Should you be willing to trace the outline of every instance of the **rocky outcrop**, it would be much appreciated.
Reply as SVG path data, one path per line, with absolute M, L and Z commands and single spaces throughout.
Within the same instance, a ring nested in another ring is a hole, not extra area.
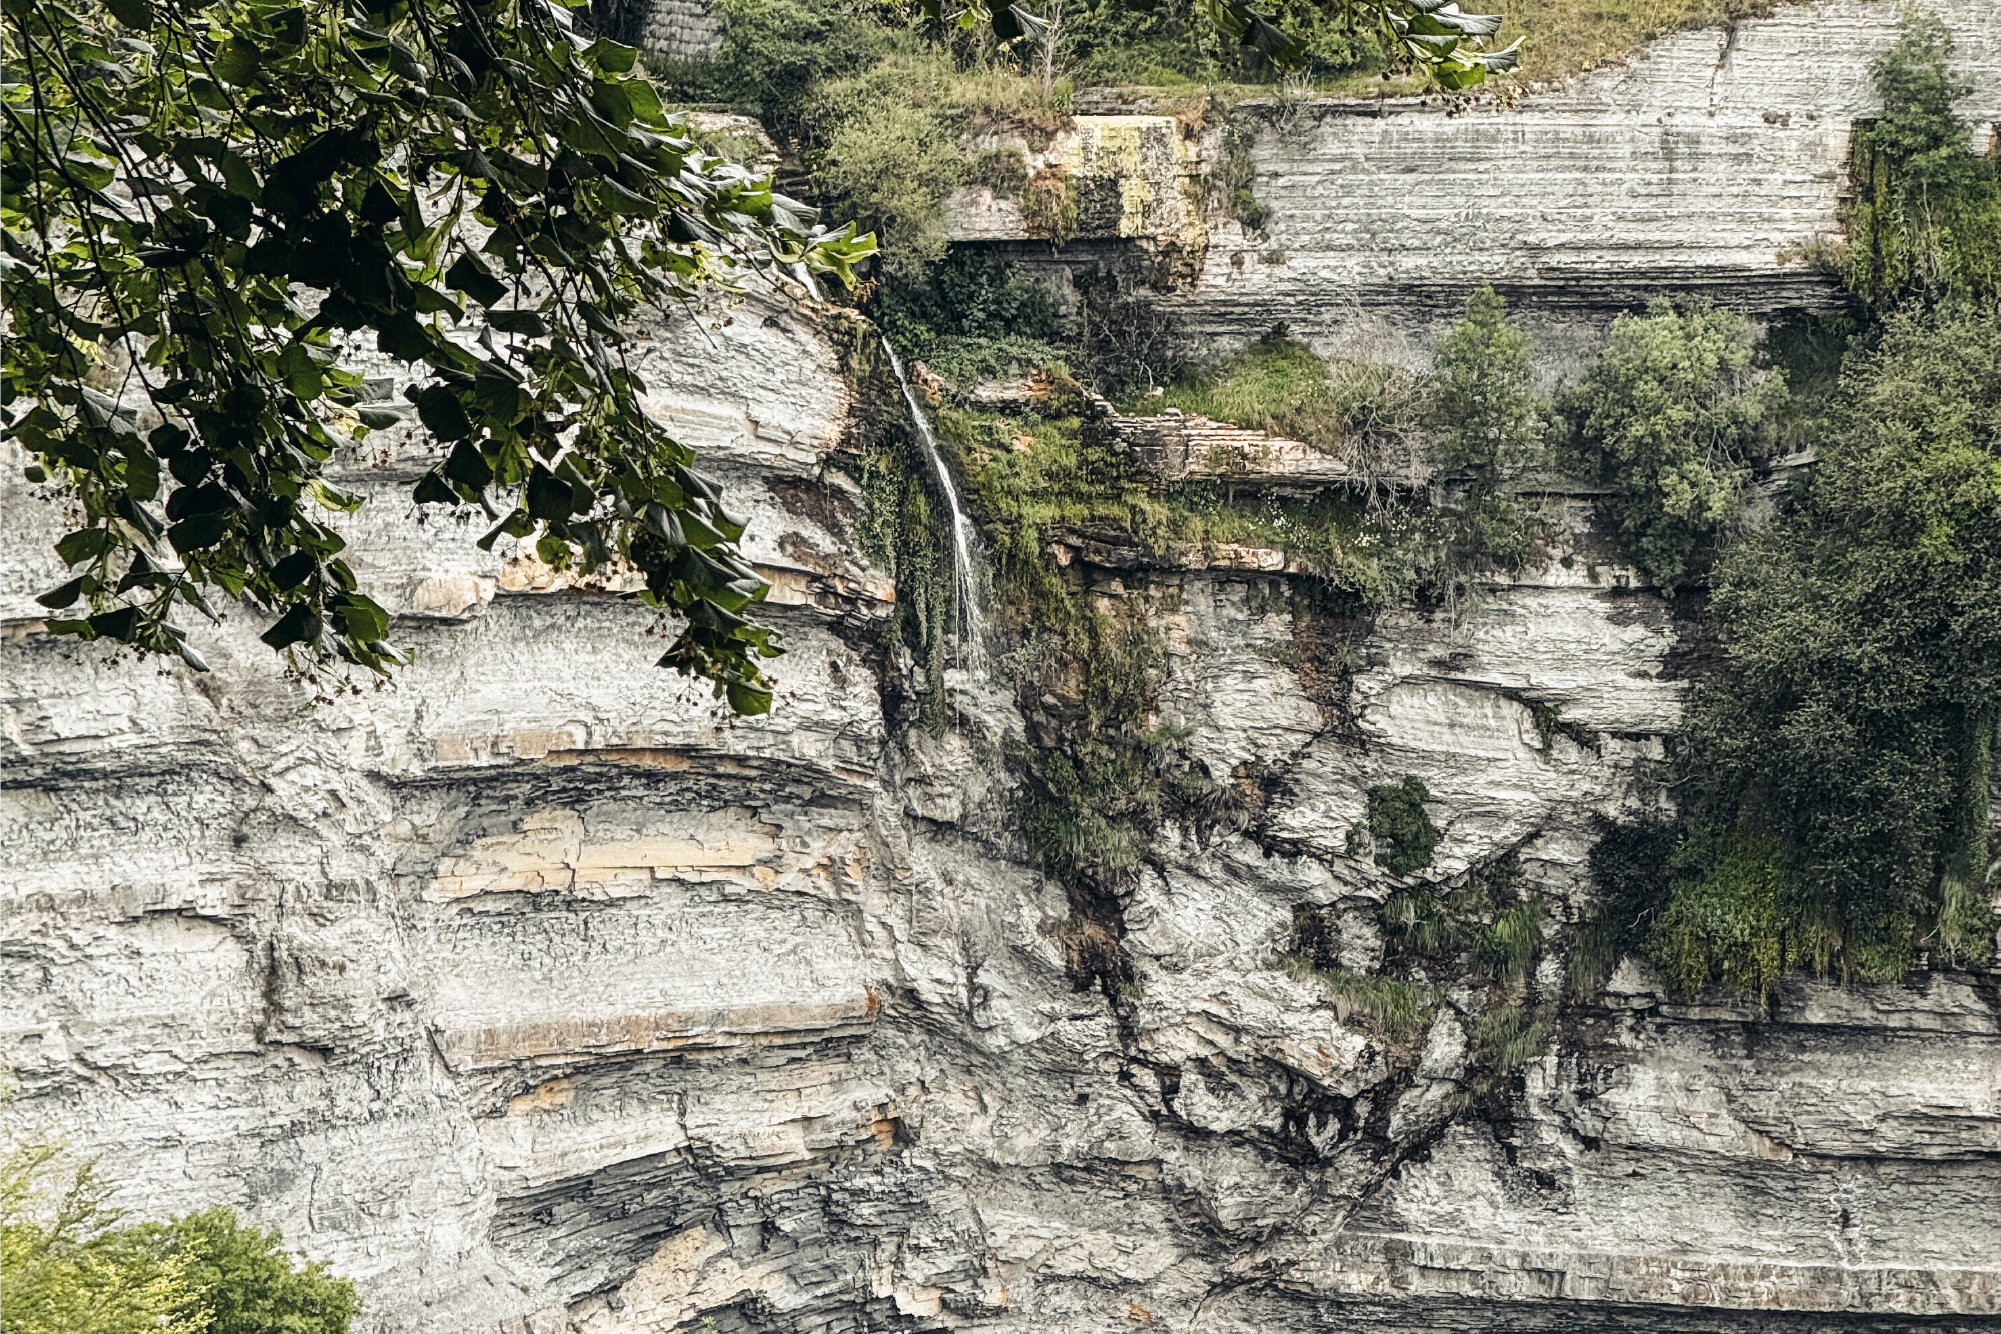
M 1658 296 L 1709 297 L 1763 317 L 1839 306 L 1840 285 L 1813 261 L 1816 248 L 1841 243 L 1839 207 L 1848 189 L 1850 130 L 1879 110 L 1867 63 L 1894 41 L 1899 9 L 1873 0 L 1826 0 L 1715 28 L 1670 35 L 1564 86 L 1464 109 L 1435 98 L 1265 100 L 1237 104 L 1230 128 L 1211 122 L 1186 156 L 1209 183 L 1212 210 L 1198 250 L 1180 233 L 1127 231 L 1150 258 L 1136 267 L 1164 288 L 1194 347 L 1210 354 L 1258 338 L 1279 323 L 1326 355 L 1422 362 L 1473 288 L 1490 282 L 1525 312 L 1548 374 L 1565 374 L 1613 316 Z M 1987 151 L 2001 113 L 2001 48 L 1984 7 L 1965 0 L 1933 4 L 1959 43 L 1954 65 L 1976 88 L 1959 113 L 1973 124 L 1976 151 Z M 1046 243 L 1005 247 L 1013 258 L 1068 295 L 1072 269 L 1135 263 L 1099 242 L 1052 252 Z M 1232 170 L 1246 182 L 1258 208 L 1222 214 Z M 1001 239 L 987 224 L 962 230 L 967 239 Z M 1100 96 L 1085 105 L 1109 111 L 1117 100 Z
M 6 864 L 9 1122 L 58 1128 L 148 1216 L 228 1203 L 361 1283 L 366 1328 L 389 1330 L 740 1330 L 1378 1327 L 1388 1329 L 1970 1329 L 2001 1316 L 2001 1236 L 1994 1227 L 2001 1033 L 1992 978 L 1933 976 L 1865 993 L 1795 984 L 1766 1016 L 1727 1004 L 1677 1008 L 1631 963 L 1488 1103 L 1469 1109 L 1478 990 L 1458 986 L 1419 1038 L 1400 1039 L 1320 986 L 1273 967 L 1303 909 L 1329 922 L 1343 963 L 1369 970 L 1387 948 L 1373 910 L 1397 882 L 1347 845 L 1370 785 L 1420 776 L 1443 838 L 1427 878 L 1454 884 L 1511 852 L 1550 916 L 1537 990 L 1553 997 L 1566 933 L 1590 903 L 1582 868 L 1592 813 L 1632 806 L 1685 698 L 1674 615 L 1607 552 L 1575 498 L 1548 566 L 1459 617 L 1411 610 L 1369 618 L 1300 600 L 1281 576 L 1196 559 L 1143 580 L 1172 652 L 1161 713 L 1193 728 L 1193 756 L 1255 789 L 1248 824 L 1226 836 L 1171 835 L 1121 906 L 1131 994 L 1080 992 L 1065 966 L 1070 907 L 1009 840 L 999 746 L 1024 725 L 1004 698 L 962 680 L 960 724 L 935 742 L 886 716 L 879 628 L 895 591 L 855 553 L 856 492 L 834 467 L 850 389 L 811 317 L 762 301 L 720 330 L 666 329 L 645 371 L 663 411 L 729 480 L 790 644 L 772 717 L 731 722 L 698 691 L 649 667 L 646 612 L 473 547 L 452 521 L 415 527 L 386 490 L 424 458 L 422 441 L 374 438 L 341 479 L 375 491 L 352 536 L 418 659 L 393 685 L 320 703 L 280 675 L 241 611 L 209 645 L 210 677 L 63 647 L 39 634 L 25 592 L 48 582 L 56 513 L 10 482 Z
M 954 241 L 1087 240 L 1136 240 L 1150 246 L 1200 252 L 1207 238 L 1205 169 L 1210 146 L 1195 120 L 1167 114 L 1076 115 L 1060 130 L 989 134 L 974 145 L 986 154 L 1018 155 L 1022 179 L 1009 185 L 977 184 L 959 189 L 947 200 L 948 231 Z
M 283 677 L 245 610 L 201 639 L 211 675 L 50 640 L 31 596 L 54 582 L 61 507 L 6 470 L 5 578 L 4 1054 L 18 1091 L 0 1120 L 100 1156 L 122 1204 L 148 1217 L 226 1203 L 361 1284 L 364 1329 L 398 1331 L 937 1330 L 1966 1330 L 2001 1322 L 2001 993 L 1993 974 L 1919 974 L 1892 988 L 1789 982 L 1764 1014 L 1720 996 L 1680 1005 L 1632 959 L 1597 993 L 1559 1004 L 1565 960 L 1593 898 L 1584 866 L 1597 814 L 1643 810 L 1705 644 L 1606 544 L 1585 491 L 1546 488 L 1554 541 L 1542 569 L 1490 583 L 1479 606 L 1366 612 L 1286 573 L 1281 551 L 1144 552 L 1073 537 L 1065 570 L 1106 605 L 1138 598 L 1168 646 L 1159 716 L 1187 727 L 1189 759 L 1245 795 L 1234 823 L 1167 831 L 1112 912 L 1130 984 L 1084 991 L 1068 965 L 1086 921 L 1020 850 L 1006 751 L 1056 728 L 1076 700 L 951 673 L 953 725 L 935 739 L 912 723 L 913 666 L 882 634 L 898 590 L 862 553 L 849 433 L 901 406 L 892 388 L 845 369 L 828 317 L 784 298 L 755 297 L 719 319 L 668 323 L 636 355 L 659 412 L 727 483 L 789 646 L 772 715 L 733 721 L 693 684 L 657 671 L 650 613 L 504 549 L 481 554 L 456 516 L 417 520 L 398 490 L 431 456 L 422 437 L 383 432 L 341 460 L 340 484 L 372 497 L 348 525 L 357 567 L 418 657 L 390 686 L 324 693 Z M 1416 965 L 1443 999 L 1407 1034 L 1281 960 L 1311 921 L 1330 961 L 1365 974 L 1396 952 L 1377 910 L 1399 888 L 1479 884 L 1503 866 L 1545 915 L 1521 999 L 1556 1016 L 1545 1041 L 1504 1070 L 1480 1049 L 1491 989 L 1443 963 Z M 1355 845 L 1370 787 L 1418 777 L 1441 837 L 1432 865 L 1400 880 Z
M 1429 476 L 1423 462 L 1404 449 L 1398 458 L 1368 440 L 1350 439 L 1337 446 L 1322 447 L 1283 437 L 1270 430 L 1241 427 L 1169 407 L 1154 416 L 1117 414 L 1103 398 L 1088 399 L 1085 431 L 1094 433 L 1110 449 L 1127 454 L 1163 480 L 1223 480 L 1250 486 L 1318 487 L 1366 482 L 1411 486 Z

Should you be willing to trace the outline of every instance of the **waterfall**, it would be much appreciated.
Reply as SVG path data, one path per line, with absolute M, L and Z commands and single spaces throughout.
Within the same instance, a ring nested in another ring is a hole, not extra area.
M 886 336 L 881 340 L 905 397 L 912 425 L 924 447 L 951 514 L 954 548 L 955 587 L 959 618 L 959 658 L 962 666 L 977 668 L 984 658 L 985 629 L 979 595 L 977 569 L 973 560 L 974 537 L 971 523 L 963 512 L 950 473 L 942 457 L 933 429 L 924 413 L 901 360 Z

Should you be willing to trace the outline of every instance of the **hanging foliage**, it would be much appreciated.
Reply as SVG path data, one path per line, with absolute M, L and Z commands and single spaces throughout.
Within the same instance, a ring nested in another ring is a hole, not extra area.
M 361 505 L 322 474 L 342 438 L 414 418 L 445 449 L 414 486 L 418 503 L 482 505 L 493 521 L 481 547 L 509 535 L 557 568 L 626 562 L 644 577 L 643 600 L 686 618 L 662 665 L 708 678 L 741 714 L 770 706 L 759 662 L 781 651 L 770 631 L 746 617 L 767 586 L 735 551 L 744 523 L 640 401 L 647 387 L 624 361 L 625 326 L 639 312 L 779 264 L 846 279 L 873 239 L 827 230 L 763 179 L 699 151 L 635 66 L 635 50 L 584 34 L 565 8 L 539 0 L 109 0 L 105 6 L 6 0 L 4 284 L 11 325 L 0 393 L 9 429 L 35 457 L 29 480 L 55 483 L 78 502 L 74 527 L 56 547 L 73 576 L 43 597 L 51 632 L 201 660 L 179 618 L 217 588 L 273 615 L 263 640 L 307 673 L 342 661 L 384 674 L 408 656 L 390 642 L 389 615 L 359 587 L 332 517 Z M 405 404 L 364 403 L 347 351 L 368 347 L 412 367 Z

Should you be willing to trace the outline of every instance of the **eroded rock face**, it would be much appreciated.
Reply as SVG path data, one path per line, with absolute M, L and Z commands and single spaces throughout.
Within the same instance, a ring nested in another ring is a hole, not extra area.
M 1506 108 L 1485 102 L 1463 111 L 1435 98 L 1246 101 L 1232 111 L 1236 150 L 1213 120 L 1181 152 L 1183 175 L 1206 178 L 1213 212 L 1201 234 L 1178 226 L 1087 232 L 1060 252 L 1043 242 L 1002 247 L 1072 301 L 1071 271 L 1107 264 L 1147 275 L 1188 330 L 1190 350 L 1211 356 L 1261 337 L 1278 324 L 1325 355 L 1422 366 L 1473 290 L 1490 282 L 1515 304 L 1548 376 L 1571 375 L 1614 317 L 1658 297 L 1711 298 L 1761 317 L 1839 308 L 1841 285 L 1811 258 L 1816 248 L 1841 243 L 1839 206 L 1849 195 L 1852 127 L 1881 111 L 1867 65 L 1895 41 L 1900 9 L 1872 0 L 1821 0 L 1722 27 L 1669 35 L 1563 86 L 1534 88 Z M 1972 0 L 1927 4 L 1955 33 L 1954 70 L 1975 87 L 1958 109 L 1984 154 L 2001 115 L 2001 45 L 1985 7 Z M 1025 235 L 1019 212 L 973 191 L 957 201 L 954 236 L 1002 243 Z M 1247 180 L 1258 209 L 1222 217 L 1223 177 Z M 1159 193 L 1161 172 L 1124 168 L 1138 193 Z M 1097 89 L 1085 104 L 1104 111 L 1120 100 Z M 1124 251 L 1093 237 L 1131 237 Z
M 1552 995 L 1564 932 L 1588 906 L 1589 816 L 1653 799 L 1634 781 L 1683 707 L 1674 614 L 1610 555 L 1573 498 L 1550 564 L 1466 611 L 1355 616 L 1298 602 L 1280 572 L 1201 567 L 1151 573 L 1173 669 L 1160 703 L 1213 774 L 1253 775 L 1256 818 L 1226 837 L 1171 836 L 1121 908 L 1137 995 L 1082 993 L 1064 969 L 1068 903 L 1007 837 L 1000 738 L 1025 726 L 996 690 L 939 741 L 885 719 L 880 631 L 892 591 L 855 551 L 853 485 L 821 463 L 837 444 L 850 393 L 825 338 L 801 311 L 761 302 L 719 332 L 717 360 L 663 335 L 651 375 L 666 411 L 754 512 L 752 555 L 776 577 L 790 652 L 772 717 L 729 723 L 701 693 L 653 670 L 643 611 L 402 518 L 386 486 L 421 459 L 422 443 L 396 440 L 341 480 L 378 491 L 355 536 L 419 660 L 394 686 L 310 708 L 235 613 L 203 677 L 61 648 L 36 632 L 25 593 L 48 582 L 54 516 L 10 481 L 7 866 L 10 1122 L 58 1126 L 146 1216 L 227 1203 L 361 1282 L 368 1329 L 668 1330 L 711 1314 L 724 1329 L 1487 1328 L 1899 1328 L 1991 1322 L 2001 1273 L 2001 1043 L 1992 978 L 1926 978 L 1913 989 L 1788 988 L 1771 1013 L 1673 1007 L 1631 962 L 1489 1106 L 1466 1109 L 1475 996 L 1462 991 L 1411 1041 L 1273 965 L 1303 904 L 1333 922 L 1342 964 L 1370 971 L 1386 949 L 1373 911 L 1395 882 L 1346 843 L 1370 785 L 1419 776 L 1443 839 L 1427 878 L 1450 882 L 1512 850 L 1551 914 L 1539 986 Z
M 1313 980 L 1275 966 L 1309 915 L 1338 965 L 1367 974 L 1391 954 L 1376 907 L 1403 884 L 1350 843 L 1371 786 L 1420 778 L 1442 841 L 1419 879 L 1455 886 L 1507 856 L 1547 915 L 1530 995 L 1553 1001 L 1588 888 L 1592 817 L 1659 802 L 1647 774 L 1680 720 L 1702 644 L 1593 529 L 1589 496 L 1550 495 L 1558 542 L 1546 567 L 1490 589 L 1480 607 L 1367 613 L 1301 595 L 1274 551 L 1191 552 L 1167 570 L 1079 537 L 1062 555 L 1105 598 L 1144 597 L 1170 650 L 1161 716 L 1192 727 L 1191 755 L 1246 792 L 1246 815 L 1224 831 L 1170 830 L 1117 910 L 1135 983 L 1116 997 L 1080 988 L 1065 964 L 1077 925 L 1065 893 L 1030 866 L 1011 830 L 1006 745 L 1048 725 L 999 686 L 954 675 L 955 726 L 935 740 L 910 723 L 914 672 L 883 644 L 895 587 L 859 550 L 860 488 L 835 464 L 859 404 L 821 319 L 787 300 L 758 298 L 717 327 L 657 330 L 642 366 L 658 410 L 728 483 L 790 646 L 772 716 L 732 722 L 688 682 L 658 672 L 645 610 L 504 551 L 486 556 L 451 518 L 417 525 L 394 489 L 428 459 L 424 440 L 377 435 L 339 480 L 374 497 L 351 523 L 357 565 L 419 655 L 393 686 L 319 704 L 280 674 L 244 611 L 202 645 L 213 674 L 105 658 L 41 635 L 32 594 L 54 583 L 58 513 L 5 472 L 5 1046 L 20 1093 L 0 1119 L 58 1130 L 103 1166 L 141 1217 L 227 1204 L 360 1283 L 367 1330 L 566 1331 L 961 1329 L 1978 1330 L 2001 1319 L 2001 994 L 1993 975 L 1916 975 L 1905 988 L 1789 983 L 1770 1009 L 1677 1005 L 1630 959 L 1599 993 L 1565 1007 L 1546 1046 L 1496 1083 L 1477 1050 L 1482 988 L 1440 964 L 1444 1005 L 1404 1038 Z
M 1385 312 L 1416 347 L 1429 347 L 1473 286 L 1487 281 L 1533 311 L 1528 320 L 1546 359 L 1569 361 L 1611 315 L 1657 296 L 1704 296 L 1759 314 L 1830 306 L 1839 289 L 1808 257 L 1812 246 L 1840 240 L 1838 205 L 1848 191 L 1851 127 L 1879 110 L 1867 62 L 1895 40 L 1898 11 L 1862 0 L 1780 7 L 1769 18 L 1667 37 L 1560 90 L 1529 95 L 1512 108 L 1448 115 L 1444 106 L 1396 105 L 1381 116 L 1355 105 L 1271 107 L 1253 148 L 1258 197 L 1272 212 L 1261 233 L 1234 240 L 1218 227 L 1186 314 L 1206 336 L 1257 336 L 1280 309 L 1298 334 L 1328 353 L 1374 335 L 1370 312 Z M 1956 31 L 1956 67 L 1976 84 L 1960 113 L 1978 128 L 2001 117 L 2001 47 L 1975 5 L 1931 6 Z

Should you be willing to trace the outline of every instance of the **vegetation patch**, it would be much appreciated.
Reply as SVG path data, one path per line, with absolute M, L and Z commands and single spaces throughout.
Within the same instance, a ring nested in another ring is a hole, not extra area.
M 77 1162 L 52 1143 L 15 1143 L 0 1158 L 0 1265 L 6 1273 L 5 1329 L 11 1334 L 333 1334 L 346 1334 L 359 1306 L 353 1284 L 314 1262 L 299 1268 L 283 1250 L 280 1234 L 241 1225 L 231 1209 L 217 1208 L 160 1223 L 132 1224 L 106 1203 L 112 1191 L 90 1162 Z
M 1350 1011 L 1362 1013 L 1377 1021 L 1391 1038 L 1404 1042 L 1422 1033 L 1436 1014 L 1439 998 L 1436 988 L 1427 983 L 1355 972 L 1339 965 L 1319 966 L 1303 955 L 1294 953 L 1279 956 L 1275 964 L 1297 980 L 1316 980 L 1336 1003 L 1337 1017 L 1345 1020 Z
M 1599 985 L 1613 950 L 1644 947 L 1680 992 L 1718 984 L 1761 1001 L 1788 968 L 1857 981 L 1893 981 L 1914 965 L 1983 967 L 1991 958 L 1995 931 L 1987 825 L 2001 688 L 2001 315 L 1950 303 L 1892 314 L 1873 346 L 1850 354 L 1819 447 L 1819 464 L 1786 513 L 1724 549 L 1712 575 L 1711 613 L 1729 651 L 1724 669 L 1705 683 L 1672 769 L 1682 811 L 1675 822 L 1609 826 L 1592 861 L 1607 906 L 1585 934 L 1594 956 L 1576 963 L 1577 985 Z
M 1397 876 L 1404 876 L 1431 865 L 1440 834 L 1423 807 L 1431 797 L 1423 781 L 1409 775 L 1401 783 L 1368 788 L 1366 826 L 1374 862 Z M 1356 836 L 1352 830 L 1350 836 L 1351 853 L 1355 850 Z
M 1853 290 L 1876 305 L 1888 304 L 1913 294 L 1934 298 L 1951 295 L 1989 304 L 2001 299 L 2001 182 L 1992 156 L 1969 152 L 1969 126 L 1953 112 L 1953 104 L 1972 94 L 1973 83 L 1949 70 L 1955 44 L 1938 16 L 1914 11 L 1905 18 L 1898 42 L 1870 67 L 1884 108 L 1880 118 L 1859 128 L 1854 137 L 1852 173 L 1858 192 L 1845 217 L 1846 253 L 1833 257 Z
M 1001 260 L 971 249 L 960 249 L 934 268 L 923 281 L 888 289 L 878 298 L 873 314 L 904 357 L 923 361 L 931 370 L 960 385 L 968 387 L 979 380 L 1018 376 L 1041 368 L 1064 374 L 1063 354 L 1056 345 L 1057 317 L 1055 302 L 1045 288 L 1023 278 Z
M 1571 472 L 1612 485 L 1615 493 L 1602 504 L 1626 554 L 1656 586 L 1669 591 L 1698 577 L 1714 558 L 1719 541 L 1735 529 L 1754 462 L 1771 454 L 1787 393 L 1783 375 L 1754 365 L 1754 330 L 1745 315 L 1705 305 L 1682 309 L 1656 301 L 1644 316 L 1620 316 L 1608 344 L 1581 383 L 1560 397 L 1557 406 L 1568 430 L 1562 454 Z
M 1358 443 L 1414 450 L 1430 410 L 1429 385 L 1424 378 L 1400 367 L 1354 361 L 1327 362 L 1279 329 L 1204 374 L 1184 377 L 1165 386 L 1161 394 L 1133 400 L 1129 410 L 1154 416 L 1169 408 L 1297 440 L 1332 453 Z

